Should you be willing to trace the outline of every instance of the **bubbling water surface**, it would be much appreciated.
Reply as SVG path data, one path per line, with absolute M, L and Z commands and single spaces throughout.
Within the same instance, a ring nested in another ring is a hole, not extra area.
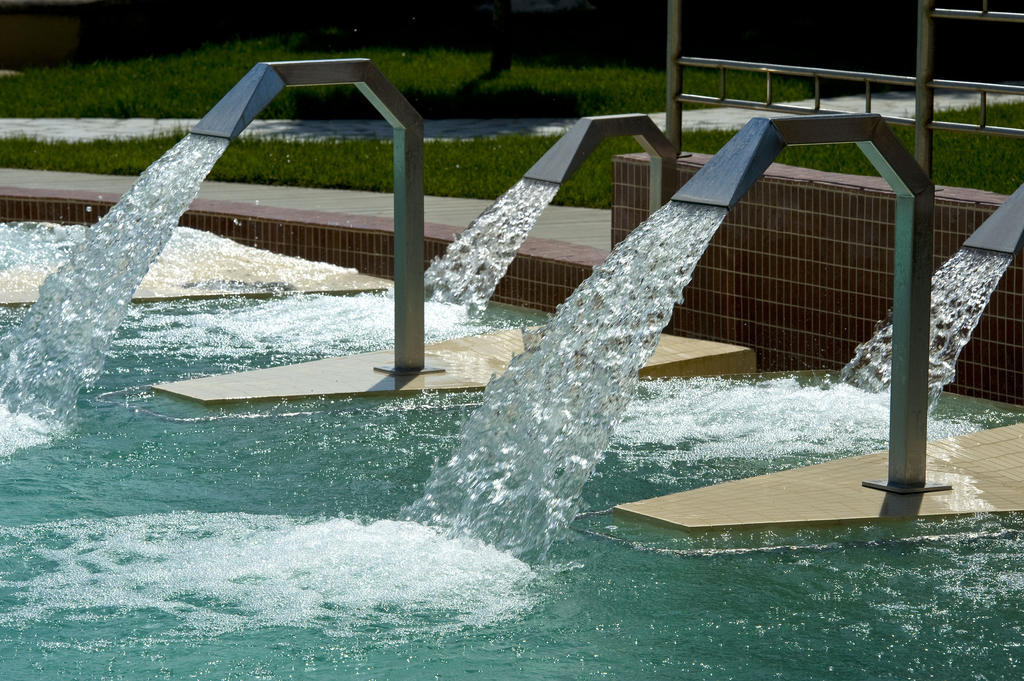
M 23 574 L 17 569 L 0 575 L 0 589 L 14 595 L 18 604 L 0 613 L 0 627 L 42 621 L 50 623 L 80 618 L 115 619 L 132 612 L 163 613 L 189 632 L 210 636 L 248 629 L 279 626 L 313 628 L 332 636 L 357 636 L 365 626 L 377 630 L 383 638 L 395 638 L 424 627 L 436 634 L 469 626 L 480 626 L 519 615 L 534 604 L 528 589 L 536 574 L 525 563 L 470 538 L 450 539 L 416 523 L 381 520 L 366 522 L 348 519 L 296 520 L 280 516 L 178 512 L 166 514 L 63 521 L 23 527 L 0 527 L 0 545 L 32 545 L 22 558 L 34 567 Z

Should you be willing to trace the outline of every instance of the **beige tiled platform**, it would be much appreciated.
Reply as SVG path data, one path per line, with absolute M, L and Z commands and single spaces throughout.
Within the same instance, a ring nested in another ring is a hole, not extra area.
M 442 372 L 408 377 L 395 377 L 374 371 L 374 367 L 393 364 L 393 352 L 388 350 L 239 373 L 154 385 L 155 390 L 211 404 L 251 400 L 335 396 L 377 392 L 384 393 L 401 391 L 482 389 L 493 375 L 503 373 L 512 357 L 523 351 L 522 330 L 514 329 L 427 345 L 425 355 L 427 365 L 446 369 Z M 750 372 L 755 370 L 755 356 L 751 350 L 738 346 L 662 334 L 658 347 L 640 375 L 646 377 L 692 376 Z
M 622 504 L 613 509 L 616 515 L 684 529 L 706 529 L 764 525 L 865 521 L 888 517 L 938 516 L 982 512 L 1024 511 L 1024 423 L 928 443 L 928 481 L 953 485 L 952 491 L 910 495 L 891 494 L 863 487 L 862 480 L 886 479 L 887 475 L 887 453 L 881 452 L 725 483 L 651 499 Z

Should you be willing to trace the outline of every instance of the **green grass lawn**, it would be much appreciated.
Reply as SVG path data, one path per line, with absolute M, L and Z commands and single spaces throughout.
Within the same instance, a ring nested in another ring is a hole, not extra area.
M 426 117 L 474 117 L 575 116 L 663 110 L 663 72 L 611 63 L 559 66 L 544 58 L 515 60 L 511 71 L 489 77 L 489 52 L 445 49 L 364 48 L 348 53 L 313 51 L 299 34 L 212 44 L 176 55 L 26 70 L 19 76 L 0 78 L 0 117 L 116 117 L 199 118 L 254 64 L 261 61 L 361 56 L 371 58 Z M 236 140 L 214 168 L 211 180 L 386 191 L 391 189 L 391 149 L 389 141 L 345 141 L 300 142 Z M 549 137 L 510 136 L 501 138 L 426 143 L 425 183 L 428 194 L 493 199 L 513 184 L 555 140 Z M 81 143 L 49 143 L 26 140 L 0 140 L 0 166 L 116 174 L 138 174 L 176 141 L 173 137 L 152 140 Z M 935 136 L 934 178 L 937 183 L 1010 193 L 1024 181 L 1022 140 L 943 132 Z M 271 118 L 377 117 L 354 87 L 286 88 L 263 113 Z M 640 150 L 631 139 L 606 141 L 558 194 L 556 204 L 608 208 L 611 200 L 611 155 Z M 853 145 L 787 148 L 780 162 L 838 172 L 874 174 L 873 168 Z M 714 153 L 733 135 L 730 131 L 706 131 L 684 135 L 685 150 Z M 730 75 L 730 96 L 753 98 L 763 97 L 764 77 L 757 74 Z M 779 100 L 810 97 L 810 83 L 804 79 L 774 79 L 775 97 Z M 688 90 L 713 94 L 718 86 L 716 71 L 696 68 L 685 75 Z M 988 119 L 993 125 L 1024 125 L 1024 105 L 992 106 Z M 942 114 L 946 120 L 977 121 L 977 110 Z M 909 129 L 895 129 L 908 150 L 913 146 Z
M 255 64 L 262 61 L 355 57 L 369 57 L 426 118 L 479 117 L 574 116 L 664 110 L 664 78 L 662 70 L 600 63 L 577 67 L 552 65 L 547 59 L 522 59 L 514 61 L 511 70 L 494 77 L 488 76 L 490 52 L 441 49 L 406 50 L 390 47 L 364 48 L 347 52 L 311 51 L 302 47 L 301 36 L 277 36 L 209 45 L 182 54 L 124 61 L 28 69 L 15 77 L 0 78 L 0 117 L 101 117 L 200 118 Z M 261 115 L 267 118 L 292 119 L 357 118 L 378 116 L 352 86 L 290 88 L 279 94 Z M 763 75 L 737 74 L 729 90 L 745 97 L 763 97 Z M 776 98 L 795 99 L 810 96 L 810 84 L 800 79 L 775 79 Z M 717 74 L 704 68 L 687 71 L 687 87 L 710 94 L 717 86 Z

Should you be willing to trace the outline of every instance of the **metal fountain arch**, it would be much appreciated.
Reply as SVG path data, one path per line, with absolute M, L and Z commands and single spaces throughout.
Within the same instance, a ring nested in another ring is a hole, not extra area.
M 733 208 L 787 145 L 856 143 L 896 194 L 895 231 L 895 271 L 893 305 L 893 353 L 890 398 L 890 420 L 888 480 L 863 482 L 865 486 L 902 494 L 950 489 L 950 485 L 928 484 L 926 477 L 927 416 L 928 412 L 928 364 L 930 340 L 930 291 L 934 189 L 932 182 L 877 114 L 793 117 L 777 119 L 754 118 L 671 198 L 677 201 Z
M 525 178 L 543 181 L 561 185 L 579 168 L 602 140 L 612 137 L 632 136 L 650 156 L 649 208 L 653 213 L 669 200 L 676 189 L 674 169 L 678 154 L 675 147 L 647 114 L 633 114 L 582 117 L 524 174 Z
M 283 88 L 295 86 L 354 84 L 393 128 L 394 202 L 394 268 L 395 338 L 394 365 L 375 369 L 394 375 L 411 375 L 442 370 L 424 366 L 424 307 L 423 284 L 424 234 L 423 149 L 423 121 L 421 116 L 395 87 L 369 59 L 343 59 L 258 63 L 190 130 L 194 134 L 235 139 Z

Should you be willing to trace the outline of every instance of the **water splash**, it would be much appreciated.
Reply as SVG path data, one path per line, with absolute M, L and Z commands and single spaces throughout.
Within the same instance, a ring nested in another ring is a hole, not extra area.
M 494 291 L 540 214 L 553 198 L 560 187 L 557 183 L 525 178 L 514 185 L 452 242 L 443 257 L 434 258 L 424 276 L 426 294 L 435 300 L 465 305 L 476 311 L 481 310 Z
M 13 268 L 27 268 L 42 269 L 53 268 L 67 257 L 67 253 L 85 238 L 87 228 L 81 225 L 63 225 L 45 222 L 14 222 L 0 224 L 0 273 L 5 273 Z
M 444 526 L 457 534 L 466 533 L 521 556 L 542 557 L 577 513 L 581 488 L 600 459 L 614 425 L 635 391 L 638 372 L 653 352 L 677 298 L 726 213 L 727 209 L 670 202 L 634 231 L 559 308 L 554 319 L 526 340 L 526 350 L 512 361 L 506 373 L 488 383 L 483 404 L 464 425 L 451 460 L 436 467 L 426 485 L 425 496 L 407 509 L 409 517 Z
M 324 263 L 310 261 L 240 244 L 230 239 L 178 225 L 157 260 L 153 262 L 136 292 L 136 297 L 166 298 L 241 293 L 278 293 L 297 290 L 310 291 L 344 291 L 367 279 L 352 280 L 357 270 Z M 39 287 L 46 277 L 66 261 L 71 250 L 86 237 L 88 229 L 81 225 L 66 226 L 47 223 L 0 223 L 0 291 L 4 298 L 12 300 L 34 300 Z
M 179 226 L 141 284 L 145 288 L 174 293 L 194 291 L 208 292 L 247 292 L 305 290 L 343 290 L 347 288 L 346 277 L 358 273 L 355 269 L 283 255 L 240 244 L 230 239 L 204 231 Z
M 931 335 L 929 359 L 929 404 L 934 405 L 944 387 L 954 379 L 957 359 L 968 342 L 992 294 L 1014 257 L 1000 252 L 967 248 L 962 248 L 933 273 L 931 295 Z M 888 390 L 891 380 L 892 354 L 892 321 L 890 317 L 878 324 L 872 338 L 858 346 L 852 359 L 842 370 L 842 379 L 860 388 L 876 392 Z
M 713 377 L 682 378 L 640 381 L 636 399 L 629 404 L 615 430 L 612 447 L 617 453 L 619 465 L 626 464 L 631 472 L 644 469 L 673 488 L 691 484 L 695 469 L 715 459 L 738 459 L 787 462 L 791 465 L 804 465 L 886 448 L 889 435 L 889 394 L 865 391 L 827 375 L 795 374 L 755 378 Z M 928 417 L 928 439 L 941 439 L 1013 423 L 994 409 L 979 407 L 975 412 L 967 409 L 968 399 L 943 401 Z
M 43 282 L 38 298 L 19 327 L 0 342 L 0 355 L 6 359 L 0 369 L 0 398 L 10 411 L 64 423 L 73 410 L 79 388 L 92 382 L 102 369 L 105 353 L 137 287 L 171 235 L 178 219 L 198 194 L 200 184 L 229 142 L 224 139 L 189 134 L 145 171 L 129 192 L 94 226 L 88 229 L 84 240 L 69 252 L 67 261 Z
M 152 359 L 156 363 L 170 355 L 180 358 L 182 366 L 189 367 L 195 363 L 224 362 L 224 369 L 240 370 L 251 369 L 254 357 L 262 355 L 295 362 L 334 356 L 394 348 L 394 295 L 389 291 L 345 296 L 308 295 L 279 297 L 264 301 L 216 300 L 159 303 L 134 307 L 129 313 L 132 333 L 122 334 L 112 344 L 112 354 Z M 521 326 L 525 319 L 542 320 L 543 314 L 509 314 L 499 309 L 490 309 L 483 315 L 471 315 L 463 306 L 427 301 L 425 305 L 425 340 L 429 343 Z
M 0 624 L 26 625 L 32 622 L 93 621 L 115 620 L 133 612 L 162 613 L 176 619 L 181 629 L 209 636 L 267 627 L 311 628 L 340 637 L 363 636 L 368 627 L 385 640 L 424 631 L 432 637 L 467 626 L 481 626 L 515 617 L 533 606 L 535 600 L 528 588 L 538 576 L 527 564 L 469 538 L 449 539 L 420 524 L 385 520 L 366 522 L 346 519 L 296 520 L 281 516 L 179 512 L 103 519 L 76 519 L 19 527 L 0 527 L 0 544 L 25 547 L 24 563 L 0 574 L 0 588 L 18 604 L 0 613 Z

